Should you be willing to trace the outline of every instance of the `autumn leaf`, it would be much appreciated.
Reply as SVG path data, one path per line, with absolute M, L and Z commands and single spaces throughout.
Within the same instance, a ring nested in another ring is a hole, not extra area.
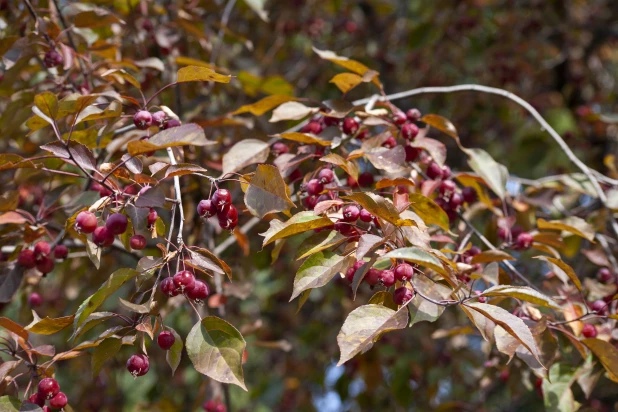
M 261 218 L 269 214 L 285 211 L 296 206 L 289 197 L 287 190 L 287 186 L 280 173 L 277 167 L 263 164 L 258 166 L 245 193 L 244 201 L 249 211 L 254 215 Z

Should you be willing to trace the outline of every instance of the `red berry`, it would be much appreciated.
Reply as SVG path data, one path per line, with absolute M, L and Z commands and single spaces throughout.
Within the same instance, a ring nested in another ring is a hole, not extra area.
M 584 337 L 589 338 L 595 338 L 597 335 L 597 330 L 595 326 L 590 324 L 585 324 L 582 330 L 582 333 Z
M 161 128 L 165 123 L 167 116 L 164 111 L 158 111 L 152 114 L 152 122 L 157 126 Z
M 305 197 L 303 200 L 303 202 L 305 206 L 308 210 L 313 210 L 316 205 L 318 202 L 318 197 L 314 195 L 312 195 Z
M 324 122 L 325 126 L 329 127 L 333 126 L 337 126 L 340 124 L 341 120 L 341 119 L 335 117 L 325 116 L 324 118 Z
M 338 232 L 345 236 L 349 236 L 353 234 L 354 234 L 354 227 L 350 224 L 342 219 L 338 219 L 334 225 L 333 229 Z
M 401 263 L 395 267 L 394 272 L 395 279 L 401 281 L 406 281 L 412 278 L 412 277 L 414 273 L 414 269 L 410 264 L 406 263 Z
M 209 293 L 209 289 L 206 283 L 200 280 L 196 280 L 193 287 L 190 289 L 186 290 L 186 295 L 189 299 L 203 301 L 208 297 Z
M 613 279 L 614 277 L 611 271 L 607 268 L 601 268 L 598 272 L 597 274 L 597 278 L 600 282 L 605 283 L 610 283 Z
M 344 119 L 342 127 L 343 132 L 348 135 L 352 135 L 356 134 L 359 129 L 359 125 L 357 121 L 353 118 L 349 117 Z
M 406 111 L 406 118 L 410 121 L 416 121 L 420 120 L 421 117 L 421 113 L 418 109 L 414 108 L 413 108 Z
M 141 235 L 137 234 L 137 235 L 132 236 L 130 240 L 130 245 L 131 249 L 137 250 L 141 250 L 145 248 L 147 242 L 145 237 Z
M 405 123 L 407 119 L 405 113 L 404 113 L 400 111 L 393 114 L 393 120 L 397 125 L 401 125 Z
M 364 209 L 363 208 L 360 212 L 359 217 L 362 222 L 368 223 L 372 221 L 374 216 L 371 213 Z
M 35 404 L 41 407 L 45 406 L 46 398 L 37 392 L 35 393 L 34 393 L 28 398 L 28 402 Z
M 443 195 L 445 195 L 449 198 L 450 194 L 454 193 L 456 189 L 456 184 L 451 180 L 445 180 L 440 184 L 439 188 L 439 192 Z
M 147 356 L 142 354 L 135 354 L 130 357 L 127 361 L 126 365 L 127 369 L 134 377 L 141 376 L 145 375 L 149 370 L 149 360 Z
M 481 249 L 479 247 L 475 246 L 471 246 L 471 248 L 465 253 L 469 256 L 475 256 L 481 253 Z
M 56 395 L 60 392 L 60 388 L 58 383 L 55 379 L 51 378 L 44 378 L 39 382 L 38 387 L 38 393 L 46 399 L 50 399 Z
M 606 314 L 608 305 L 603 300 L 599 299 L 599 300 L 594 301 L 590 306 L 591 309 L 601 315 L 605 315 Z
M 51 407 L 56 409 L 60 409 L 64 408 L 67 404 L 68 403 L 67 396 L 62 392 L 57 393 L 54 397 L 50 399 L 50 405 Z
M 402 305 L 406 303 L 412 299 L 413 297 L 413 291 L 404 286 L 403 286 L 396 289 L 393 294 L 393 298 L 394 302 L 398 305 Z
M 323 170 L 322 168 L 318 174 L 318 178 L 321 183 L 326 184 L 333 182 L 335 176 L 333 170 L 328 168 L 324 168 Z
M 516 241 L 517 248 L 520 249 L 524 250 L 529 249 L 533 242 L 533 237 L 530 233 L 526 232 L 523 232 L 517 236 Z
M 367 129 L 362 129 L 355 137 L 357 138 L 355 139 L 361 140 L 361 141 L 367 138 L 369 134 L 369 130 Z
M 395 138 L 393 136 L 389 136 L 382 144 L 383 147 L 389 148 L 393 148 L 395 147 L 397 143 Z
M 154 209 L 150 209 L 150 211 L 147 217 L 147 222 L 148 226 L 150 226 L 154 225 L 157 220 L 158 216 L 158 214 Z
M 34 251 L 35 255 L 37 258 L 41 256 L 48 256 L 51 251 L 51 249 L 50 244 L 44 241 L 40 241 L 36 243 L 34 247 Z
M 452 172 L 449 166 L 445 165 L 442 169 L 442 178 L 445 179 L 449 178 L 451 176 Z
M 182 292 L 189 289 L 193 288 L 195 281 L 195 277 L 193 273 L 189 271 L 185 270 L 176 273 L 173 277 L 174 286 Z
M 127 228 L 128 224 L 128 220 L 126 216 L 122 214 L 118 213 L 114 213 L 108 217 L 105 225 L 112 234 L 113 235 L 119 235 L 125 232 Z
M 211 207 L 213 206 L 211 199 L 205 199 L 207 200 L 202 200 L 198 203 L 197 210 L 198 215 L 202 217 L 207 218 L 213 216 L 216 212 L 215 208 Z
M 128 195 L 136 195 L 138 192 L 137 187 L 134 185 L 129 185 L 124 188 L 123 193 L 127 194 Z
M 53 271 L 55 265 L 54 260 L 47 256 L 43 256 L 37 260 L 36 265 L 37 269 L 42 273 L 45 274 L 49 273 Z
M 212 196 L 211 200 L 214 206 L 217 211 L 222 211 L 224 208 L 232 203 L 232 200 L 230 191 L 226 189 L 217 189 Z
M 319 179 L 312 179 L 305 185 L 305 189 L 309 195 L 318 195 L 324 190 L 324 186 Z
M 289 147 L 285 144 L 281 142 L 275 142 L 272 146 L 271 150 L 275 155 L 276 156 L 290 152 L 289 151 Z
M 288 178 L 290 182 L 294 182 L 302 178 L 303 176 L 302 172 L 297 168 L 292 171 L 288 177 Z
M 21 266 L 27 268 L 34 268 L 36 265 L 35 253 L 32 250 L 28 249 L 23 249 L 18 256 L 17 263 Z
M 442 177 L 442 169 L 437 163 L 433 162 L 431 162 L 428 166 L 426 172 L 426 173 L 429 178 L 434 180 Z
M 347 179 L 347 185 L 351 187 L 352 188 L 358 187 L 358 183 L 352 176 L 348 176 Z
M 57 245 L 54 249 L 54 257 L 57 259 L 61 260 L 65 259 L 68 255 L 68 249 L 65 245 L 59 244 L 61 245 Z
M 378 284 L 380 279 L 381 271 L 377 269 L 373 268 L 369 269 L 365 276 L 363 280 L 365 282 L 371 286 L 374 286 Z
M 97 219 L 95 214 L 87 211 L 82 211 L 77 215 L 75 223 L 75 227 L 78 232 L 81 232 L 86 234 L 93 233 L 97 227 Z
M 453 193 L 450 199 L 449 203 L 449 207 L 453 210 L 455 210 L 464 203 L 463 197 L 461 194 L 457 193 Z
M 420 149 L 409 146 L 404 146 L 405 154 L 405 161 L 407 162 L 411 162 L 417 159 L 421 152 L 421 150 Z
M 148 129 L 152 124 L 153 120 L 153 119 L 152 115 L 147 111 L 145 110 L 141 110 L 136 113 L 135 114 L 133 118 L 133 122 L 137 129 L 144 130 Z
M 379 279 L 380 283 L 387 288 L 395 284 L 395 276 L 394 271 L 390 270 L 382 270 L 380 274 Z
M 29 295 L 28 299 L 28 303 L 30 307 L 37 307 L 43 304 L 43 299 L 38 293 L 34 292 Z
M 419 128 L 413 123 L 407 123 L 402 126 L 401 133 L 404 138 L 411 141 L 415 139 L 419 132 Z
M 358 184 L 363 187 L 369 187 L 373 185 L 374 181 L 374 177 L 372 173 L 368 172 L 364 172 L 359 175 L 358 182 Z
M 462 190 L 462 195 L 465 202 L 471 204 L 475 202 L 477 198 L 477 195 L 475 190 L 471 187 L 464 187 Z
M 322 126 L 319 122 L 315 121 L 310 121 L 306 126 L 308 134 L 309 133 L 311 133 L 317 135 L 322 132 L 323 128 Z
M 347 222 L 356 222 L 360 216 L 360 211 L 358 207 L 354 205 L 349 205 L 344 208 L 343 213 L 343 220 Z
M 92 242 L 99 246 L 104 247 L 111 246 L 114 240 L 114 237 L 111 231 L 105 226 L 101 226 L 96 228 L 92 235 Z
M 168 129 L 180 126 L 181 124 L 181 122 L 177 119 L 168 119 L 165 123 L 162 128 L 165 130 Z
M 164 350 L 168 350 L 172 347 L 175 342 L 175 337 L 171 332 L 167 331 L 163 331 L 158 335 L 157 340 L 157 342 L 160 348 Z
M 163 294 L 169 297 L 177 296 L 179 293 L 175 285 L 174 286 L 173 278 L 171 277 L 167 277 L 161 281 L 160 287 Z
M 231 230 L 237 225 L 238 221 L 238 214 L 237 210 L 234 205 L 230 205 L 225 208 L 225 214 L 221 213 L 218 215 L 219 219 L 219 223 L 222 229 Z
M 47 68 L 51 68 L 56 67 L 60 65 L 64 62 L 64 59 L 62 55 L 57 51 L 53 49 L 48 51 L 47 51 L 44 56 L 43 61 L 45 65 Z

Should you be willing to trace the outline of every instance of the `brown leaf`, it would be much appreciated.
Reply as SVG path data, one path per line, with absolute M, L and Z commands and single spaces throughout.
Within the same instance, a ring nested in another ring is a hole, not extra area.
M 255 216 L 262 218 L 269 214 L 285 211 L 296 206 L 289 197 L 286 184 L 276 166 L 261 164 L 257 168 L 255 173 L 244 196 L 245 203 L 249 211 Z
M 0 317 L 0 326 L 9 331 L 17 335 L 27 341 L 29 336 L 28 332 L 25 328 L 11 320 L 5 317 Z
M 197 146 L 205 146 L 214 144 L 215 143 L 207 140 L 202 128 L 195 124 L 191 123 L 161 131 L 147 140 L 135 140 L 128 143 L 127 148 L 130 155 L 133 156 L 163 149 L 168 147 L 192 145 Z
M 92 152 L 84 145 L 75 141 L 71 141 L 68 147 L 62 142 L 54 142 L 41 146 L 41 149 L 52 153 L 68 163 L 73 163 L 71 156 L 74 158 L 76 163 L 80 165 L 84 169 L 93 171 L 97 171 L 96 161 Z

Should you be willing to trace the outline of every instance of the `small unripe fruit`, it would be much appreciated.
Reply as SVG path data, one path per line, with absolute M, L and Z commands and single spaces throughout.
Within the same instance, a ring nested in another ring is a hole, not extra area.
M 34 248 L 34 252 L 36 257 L 45 256 L 49 255 L 50 251 L 51 253 L 51 248 L 49 244 L 45 241 L 40 241 L 35 244 Z
M 181 122 L 177 119 L 168 119 L 165 123 L 163 127 L 162 127 L 164 130 L 180 126 L 181 124 Z
M 144 110 L 140 110 L 135 114 L 133 118 L 133 122 L 137 129 L 144 130 L 148 129 L 152 124 L 153 120 L 152 116 L 148 111 Z
M 343 220 L 347 222 L 353 222 L 357 221 L 360 216 L 360 211 L 358 207 L 354 205 L 349 205 L 344 208 L 343 213 Z
M 65 245 L 59 244 L 61 245 L 57 245 L 54 249 L 54 257 L 57 259 L 61 260 L 65 259 L 68 255 L 68 249 Z
M 611 271 L 607 268 L 600 268 L 597 274 L 597 278 L 600 282 L 605 283 L 610 283 L 613 279 L 614 277 Z
M 412 299 L 413 297 L 413 291 L 404 286 L 403 286 L 396 289 L 393 294 L 393 298 L 394 302 L 398 305 L 402 305 L 406 303 Z
M 323 170 L 322 168 L 318 174 L 318 178 L 321 183 L 327 184 L 333 182 L 335 175 L 334 177 L 334 173 L 331 168 L 330 170 L 329 168 L 324 168 Z
M 407 123 L 402 126 L 401 133 L 404 138 L 411 141 L 415 139 L 419 132 L 419 128 L 413 123 Z
M 401 281 L 406 281 L 412 278 L 412 277 L 414 273 L 414 269 L 410 264 L 406 263 L 401 263 L 395 267 L 394 272 L 395 279 Z
M 160 287 L 163 294 L 169 297 L 178 296 L 179 292 L 174 284 L 173 279 L 172 277 L 167 277 L 161 281 Z
M 76 218 L 75 225 L 76 230 L 82 233 L 88 234 L 94 232 L 97 227 L 97 219 L 95 214 L 87 211 L 83 211 L 78 214 Z
M 128 224 L 128 220 L 126 216 L 122 214 L 118 213 L 113 213 L 115 214 L 110 215 L 107 220 L 105 225 L 110 231 L 114 235 L 119 235 L 125 232 L 127 228 Z
M 289 152 L 289 147 L 285 144 L 281 142 L 275 142 L 272 146 L 271 150 L 275 156 L 278 156 Z
M 147 242 L 145 237 L 141 235 L 137 234 L 137 235 L 132 236 L 130 240 L 130 245 L 131 249 L 137 250 L 141 250 L 145 248 Z
M 382 270 L 380 274 L 379 279 L 380 283 L 387 288 L 395 284 L 395 276 L 394 271 L 390 270 Z
M 98 246 L 103 247 L 111 246 L 114 240 L 114 236 L 110 230 L 105 226 L 101 226 L 96 228 L 92 235 L 92 242 Z
M 211 200 L 209 199 L 204 199 L 206 200 L 201 200 L 198 204 L 197 209 L 197 213 L 202 217 L 207 218 L 213 216 L 216 212 L 216 208 L 214 208 Z
M 48 51 L 47 51 L 44 56 L 43 61 L 45 65 L 47 68 L 51 68 L 56 67 L 64 63 L 64 59 L 62 55 L 62 54 L 57 51 L 53 49 Z
M 36 265 L 35 252 L 29 249 L 25 249 L 20 252 L 18 256 L 17 263 L 21 266 L 27 268 L 34 268 Z
M 41 407 L 45 406 L 46 398 L 37 392 L 35 393 L 34 393 L 28 398 L 28 402 L 35 404 Z
M 37 271 L 38 269 L 41 273 L 45 274 L 49 273 L 53 271 L 55 265 L 54 260 L 47 256 L 42 256 L 37 261 L 36 263 Z
M 323 191 L 324 187 L 324 185 L 317 179 L 312 179 L 307 182 L 305 189 L 309 195 L 318 195 Z
M 148 226 L 150 226 L 154 225 L 157 220 L 158 216 L 158 214 L 154 209 L 150 209 L 150 211 L 147 217 L 147 222 Z
M 417 159 L 421 152 L 421 149 L 409 146 L 404 146 L 405 154 L 405 161 L 407 162 L 411 162 Z
M 437 163 L 433 162 L 431 162 L 428 166 L 426 172 L 427 176 L 431 179 L 435 180 L 436 179 L 440 179 L 442 176 L 442 169 Z
M 359 175 L 358 184 L 363 187 L 369 187 L 373 185 L 374 181 L 374 177 L 372 173 L 368 172 L 364 172 Z
M 365 209 L 362 209 L 360 212 L 359 217 L 362 222 L 368 223 L 372 221 L 374 217 L 372 214 Z
M 157 342 L 160 348 L 164 350 L 168 350 L 172 347 L 175 342 L 175 337 L 171 332 L 167 331 L 163 331 L 158 335 L 157 340 Z
M 379 283 L 381 271 L 377 269 L 373 268 L 372 268 L 370 269 L 369 269 L 365 276 L 363 280 L 365 282 L 371 286 L 375 286 Z
M 209 289 L 206 283 L 200 280 L 196 280 L 192 288 L 185 291 L 187 297 L 192 300 L 196 300 L 203 301 L 208 297 L 209 293 Z
M 38 393 L 46 399 L 50 399 L 56 395 L 60 392 L 60 388 L 58 383 L 55 379 L 51 378 L 44 378 L 39 382 L 38 387 Z
M 359 129 L 359 125 L 357 121 L 353 118 L 349 117 L 344 119 L 342 127 L 343 132 L 348 135 L 352 135 L 356 134 Z
M 211 200 L 214 206 L 217 211 L 223 211 L 224 208 L 232 203 L 232 200 L 230 191 L 226 189 L 218 189 L 212 194 Z
M 582 331 L 582 335 L 587 338 L 595 338 L 597 335 L 597 330 L 595 326 L 590 324 L 585 324 L 583 327 Z
M 149 361 L 148 357 L 142 354 L 136 354 L 131 356 L 128 360 L 126 364 L 127 369 L 134 377 L 141 376 L 145 375 L 149 370 Z
M 526 232 L 523 232 L 517 236 L 516 241 L 517 248 L 520 249 L 524 250 L 529 249 L 533 242 L 533 237 L 530 233 Z
M 158 111 L 152 114 L 152 122 L 157 126 L 161 128 L 165 123 L 167 116 L 164 111 Z
M 390 148 L 394 148 L 397 144 L 396 140 L 393 136 L 389 136 L 382 144 L 383 147 Z
M 414 108 L 413 108 L 406 111 L 406 118 L 410 121 L 416 121 L 420 120 L 421 117 L 421 113 L 418 109 Z
M 51 407 L 56 409 L 60 409 L 64 408 L 67 404 L 68 403 L 67 396 L 62 392 L 57 393 L 54 397 L 50 399 L 50 405 Z
M 176 273 L 173 277 L 174 286 L 182 292 L 189 289 L 193 288 L 195 281 L 195 277 L 193 273 L 189 271 L 185 270 Z
M 471 204 L 475 202 L 477 198 L 477 195 L 475 190 L 471 187 L 464 187 L 462 190 L 462 195 L 465 202 Z

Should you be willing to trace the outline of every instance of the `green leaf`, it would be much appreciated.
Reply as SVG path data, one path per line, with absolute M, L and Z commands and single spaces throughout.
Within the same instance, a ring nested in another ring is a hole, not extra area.
M 174 335 L 175 339 L 174 343 L 171 348 L 167 351 L 166 356 L 166 360 L 168 364 L 172 370 L 172 376 L 174 375 L 175 371 L 179 365 L 181 360 L 183 347 L 183 342 L 181 338 L 175 330 L 169 327 L 165 328 Z
M 293 293 L 289 301 L 291 301 L 304 291 L 310 289 L 321 287 L 325 285 L 337 274 L 349 266 L 354 259 L 352 256 L 345 257 L 326 251 L 316 253 L 307 259 L 301 266 L 298 271 L 294 280 Z
M 351 200 L 358 203 L 366 209 L 372 214 L 383 219 L 396 226 L 413 226 L 413 222 L 409 220 L 405 220 L 401 218 L 397 210 L 393 204 L 385 198 L 370 192 L 357 192 L 347 196 L 341 196 L 341 199 L 347 200 Z
M 287 190 L 287 186 L 279 170 L 276 166 L 261 164 L 257 168 L 245 193 L 244 201 L 249 211 L 255 216 L 262 218 L 268 214 L 286 211 L 296 206 L 289 197 Z
M 488 185 L 500 199 L 504 200 L 506 193 L 506 184 L 509 174 L 507 168 L 497 162 L 485 151 L 481 149 L 463 149 L 469 155 L 468 163 L 472 170 L 482 177 Z
M 544 256 L 536 256 L 535 258 L 546 261 L 556 266 L 566 274 L 571 280 L 580 292 L 582 290 L 582 285 L 578 277 L 572 268 L 567 264 L 560 259 Z
M 504 296 L 526 301 L 542 306 L 554 309 L 561 309 L 559 304 L 549 297 L 527 286 L 496 285 L 483 291 L 482 296 L 492 297 L 497 296 Z
M 244 381 L 242 367 L 242 356 L 246 346 L 245 341 L 239 331 L 230 324 L 222 319 L 212 316 L 208 316 L 194 326 L 187 337 L 186 342 L 187 353 L 197 371 L 219 382 L 237 385 L 247 391 Z
M 54 334 L 62 330 L 68 326 L 74 321 L 75 315 L 70 316 L 57 318 L 52 318 L 46 317 L 42 319 L 36 319 L 30 324 L 25 328 L 34 334 L 49 335 Z
M 182 68 L 178 70 L 177 75 L 177 82 L 180 83 L 184 82 L 205 81 L 223 83 L 229 83 L 231 79 L 230 75 L 225 76 L 214 71 L 206 67 L 196 66 L 188 66 Z
M 150 312 L 150 308 L 145 305 L 147 304 L 135 304 L 119 297 L 119 301 L 120 305 L 121 306 L 128 310 L 132 312 L 143 314 L 149 313 Z
M 98 375 L 104 363 L 111 358 L 117 354 L 120 349 L 122 345 L 122 340 L 117 338 L 107 338 L 101 342 L 98 346 L 96 346 L 93 352 L 91 361 L 92 369 L 92 374 L 93 378 Z
M 111 318 L 115 316 L 115 314 L 111 312 L 97 312 L 91 314 L 82 324 L 81 326 L 77 328 L 69 339 L 70 340 L 76 339 L 94 327 Z
M 233 146 L 229 150 L 223 157 L 222 162 L 223 174 L 226 174 L 239 171 L 250 165 L 265 162 L 270 154 L 270 146 L 265 142 L 255 139 L 245 139 L 238 142 Z
M 51 92 L 47 91 L 42 93 L 35 96 L 34 101 L 34 105 L 44 114 L 48 117 L 52 119 L 56 119 L 58 112 L 58 101 L 56 95 Z
M 1 397 L 0 398 L 0 411 L 5 412 L 18 412 L 20 411 L 21 403 L 17 398 L 10 396 L 3 396 Z M 38 409 L 42 410 L 41 408 Z
M 264 233 L 259 235 L 264 236 L 263 247 L 279 239 L 285 238 L 311 230 L 323 227 L 332 226 L 333 222 L 329 218 L 317 216 L 311 211 L 304 211 L 296 214 L 285 223 L 277 219 L 270 220 L 270 228 Z
M 416 247 L 409 247 L 403 248 L 396 249 L 382 256 L 380 260 L 387 259 L 399 259 L 414 263 L 432 269 L 437 272 L 443 274 L 447 274 L 440 260 L 436 257 L 423 249 Z
M 582 340 L 582 343 L 588 347 L 599 360 L 607 372 L 608 379 L 618 383 L 618 349 L 610 343 L 596 338 L 589 338 Z
M 96 269 L 100 269 L 100 261 L 102 248 L 93 243 L 90 238 L 87 238 L 86 248 L 87 254 L 91 261 L 94 265 Z
M 298 260 L 305 258 L 315 253 L 319 252 L 328 248 L 336 246 L 344 242 L 347 238 L 336 231 L 322 231 L 306 238 L 298 248 L 295 259 Z
M 359 353 L 368 351 L 382 334 L 393 330 L 402 329 L 406 327 L 408 320 L 408 314 L 406 305 L 396 311 L 385 306 L 377 304 L 368 304 L 357 308 L 348 315 L 337 337 L 337 340 L 341 353 L 338 367 Z
M 549 412 L 574 412 L 579 410 L 580 405 L 574 398 L 571 387 L 576 378 L 575 370 L 568 365 L 556 363 L 549 369 L 549 379 L 544 379 L 542 386 L 544 400 L 545 410 Z
M 78 309 L 75 316 L 74 329 L 77 329 L 105 300 L 125 283 L 139 274 L 139 272 L 135 270 L 127 268 L 123 268 L 118 270 L 112 274 L 106 282 L 100 287 L 98 291 L 83 302 Z
M 449 219 L 445 211 L 432 200 L 429 198 L 419 193 L 410 193 L 409 195 L 410 206 L 412 209 L 427 225 L 434 224 L 447 231 L 449 230 Z
M 444 306 L 437 305 L 418 296 L 408 302 L 408 306 L 410 313 L 410 326 L 423 321 L 434 322 L 441 316 L 445 309 Z M 424 295 L 438 301 L 446 299 L 451 295 L 452 291 L 451 289 L 439 283 L 433 281 L 424 276 L 416 276 L 413 280 L 413 284 L 414 288 Z

